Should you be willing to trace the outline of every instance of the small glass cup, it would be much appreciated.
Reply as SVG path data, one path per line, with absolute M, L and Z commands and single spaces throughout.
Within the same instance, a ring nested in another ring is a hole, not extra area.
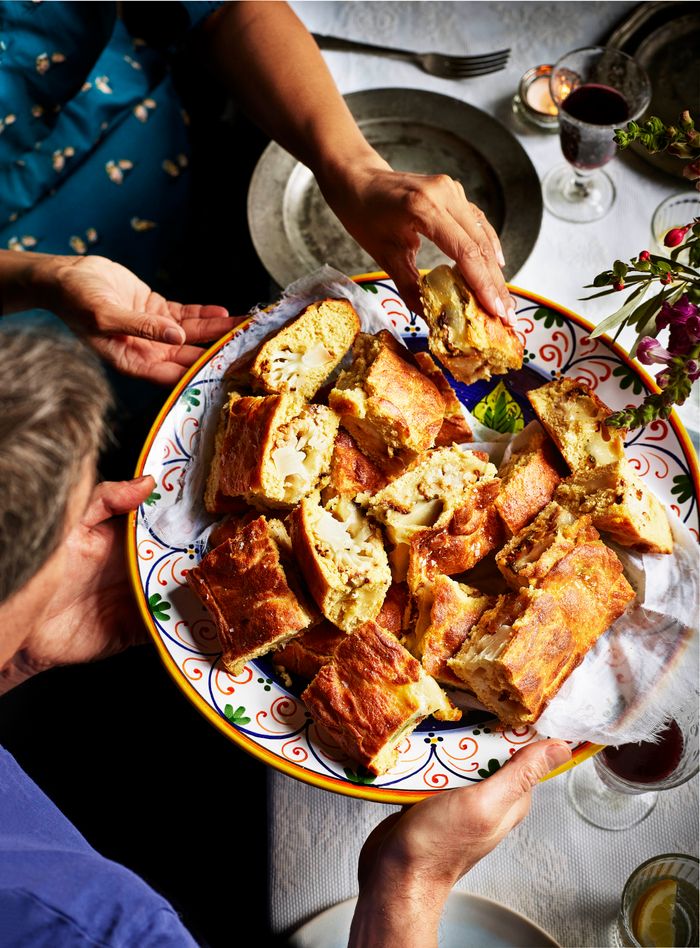
M 521 78 L 517 91 L 512 100 L 512 106 L 514 113 L 527 122 L 545 131 L 558 132 L 559 127 L 558 108 L 551 96 L 550 83 L 552 64 L 542 64 L 527 70 Z
M 698 900 L 699 862 L 697 858 L 686 854 L 671 853 L 653 857 L 637 867 L 628 879 L 623 890 L 616 928 L 613 933 L 613 944 L 619 948 L 643 948 L 651 943 L 644 939 L 642 915 L 643 903 L 655 895 L 667 879 L 675 884 L 675 905 L 672 916 L 674 935 L 672 944 L 665 939 L 662 943 L 669 948 L 687 948 L 698 945 Z

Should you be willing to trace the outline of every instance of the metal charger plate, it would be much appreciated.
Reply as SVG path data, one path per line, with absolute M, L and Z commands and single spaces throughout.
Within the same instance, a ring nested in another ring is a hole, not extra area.
M 511 133 L 491 116 L 459 100 L 436 93 L 407 89 L 376 89 L 349 94 L 344 98 L 369 143 L 397 170 L 431 174 L 444 173 L 461 182 L 470 201 L 482 209 L 498 233 L 506 260 L 505 277 L 510 280 L 526 261 L 538 236 L 542 215 L 542 200 L 539 178 L 527 154 Z M 276 143 L 269 144 L 257 163 L 248 190 L 248 222 L 253 244 L 267 271 L 281 288 L 326 263 L 348 274 L 379 269 L 377 264 L 345 230 L 326 203 L 311 172 Z M 424 240 L 418 254 L 418 267 L 428 269 L 449 260 L 431 243 Z
M 633 56 L 646 71 L 652 84 L 652 99 L 645 117 L 657 116 L 668 124 L 676 124 L 682 111 L 689 109 L 693 112 L 697 107 L 700 73 L 700 3 L 695 2 L 675 3 L 644 3 L 616 28 L 606 43 Z M 650 154 L 646 149 L 635 143 L 632 147 L 637 154 L 650 164 L 677 177 L 681 177 L 685 162 L 665 153 Z

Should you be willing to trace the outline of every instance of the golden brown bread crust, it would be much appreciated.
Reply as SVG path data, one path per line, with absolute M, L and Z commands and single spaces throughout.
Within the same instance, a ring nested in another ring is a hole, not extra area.
M 405 630 L 407 625 L 410 606 L 408 588 L 405 582 L 392 582 L 387 592 L 380 611 L 376 618 L 376 623 L 400 639 Z
M 213 618 L 221 646 L 223 664 L 234 674 L 240 673 L 249 660 L 264 655 L 304 629 L 314 620 L 312 611 L 291 588 L 290 580 L 281 561 L 279 549 L 272 530 L 263 516 L 240 529 L 234 538 L 229 538 L 206 555 L 197 566 L 186 573 L 186 580 Z
M 306 400 L 311 398 L 341 361 L 360 329 L 360 319 L 349 300 L 328 298 L 308 305 L 297 318 L 263 343 L 250 369 L 250 375 L 259 389 L 272 394 L 295 393 Z
M 291 506 L 303 496 L 319 487 L 328 469 L 339 422 L 337 415 L 324 405 L 306 405 L 291 395 L 235 396 L 225 406 L 217 435 L 215 454 L 211 464 L 205 499 L 207 510 L 214 496 L 243 497 L 249 503 L 278 507 Z
M 504 536 L 503 525 L 494 506 L 494 500 L 498 496 L 500 485 L 498 477 L 475 484 L 469 492 L 462 506 L 456 510 L 445 526 L 421 531 L 412 538 L 409 545 L 407 580 L 409 588 L 414 592 L 423 582 L 432 580 L 437 574 L 454 575 L 473 568 L 477 563 L 502 544 Z
M 572 472 L 586 471 L 624 458 L 624 430 L 608 427 L 604 421 L 612 412 L 586 383 L 572 378 L 561 377 L 527 393 L 530 402 L 538 418 L 558 448 Z
M 310 681 L 331 658 L 336 648 L 347 634 L 327 620 L 322 620 L 319 624 L 307 629 L 295 636 L 273 655 L 274 664 L 306 680 Z
M 498 469 L 501 482 L 501 490 L 495 501 L 495 506 L 507 530 L 511 535 L 516 533 L 529 522 L 552 500 L 555 490 L 567 472 L 552 443 L 540 426 L 535 421 L 529 428 L 527 441 Z
M 447 665 L 503 723 L 514 726 L 534 723 L 566 679 L 601 635 L 625 610 L 636 594 L 622 574 L 622 566 L 613 552 L 599 540 L 579 545 L 559 561 L 537 588 L 525 586 L 519 593 L 501 596 L 494 608 L 484 613 L 462 649 Z
M 425 671 L 444 686 L 466 690 L 467 686 L 448 665 L 448 661 L 461 649 L 481 615 L 494 604 L 496 597 L 485 595 L 472 587 L 441 575 L 421 587 L 417 595 L 418 615 L 415 631 L 405 642 L 407 648 L 421 663 Z
M 621 545 L 632 548 L 643 553 L 668 554 L 673 551 L 673 539 L 666 511 L 659 500 L 634 471 L 627 459 L 572 476 L 560 485 L 555 496 L 558 502 L 576 513 L 590 515 L 596 528 Z
M 422 372 L 432 381 L 442 396 L 445 407 L 443 422 L 435 441 L 435 447 L 447 446 L 454 443 L 464 443 L 473 441 L 473 433 L 465 416 L 460 402 L 445 375 L 427 352 L 415 352 L 414 358 Z
M 380 532 L 376 527 L 370 524 L 358 508 L 348 499 L 336 498 L 325 508 L 320 505 L 317 496 L 304 499 L 290 514 L 289 524 L 294 554 L 312 595 L 323 615 L 341 629 L 350 632 L 366 621 L 377 617 L 391 582 L 391 575 Z
M 551 501 L 533 520 L 510 539 L 496 555 L 496 563 L 508 584 L 516 590 L 522 586 L 538 584 L 563 557 L 568 554 L 579 544 L 599 539 L 599 535 L 588 515 L 576 516 L 555 501 Z
M 486 313 L 479 304 L 456 266 L 443 264 L 421 276 L 419 285 L 425 318 L 428 325 L 430 351 L 456 378 L 469 384 L 479 379 L 489 379 L 494 374 L 499 375 L 522 366 L 523 344 L 517 333 L 500 319 Z
M 260 516 L 259 512 L 252 509 L 242 500 L 240 505 L 245 508 L 241 512 L 229 515 L 213 528 L 208 537 L 208 548 L 213 549 L 238 533 L 240 529 Z
M 349 756 L 377 776 L 391 769 L 398 757 L 398 744 L 428 715 L 448 705 L 447 700 L 434 680 L 425 674 L 418 661 L 389 633 L 374 622 L 367 622 L 338 645 L 330 661 L 323 666 L 301 697 L 315 722 L 326 730 Z
M 443 422 L 444 406 L 442 397 L 433 383 L 407 359 L 402 358 L 394 346 L 378 336 L 360 333 L 353 344 L 353 363 L 349 370 L 342 372 L 328 399 L 330 407 L 337 411 L 343 425 L 353 437 L 362 451 L 378 463 L 398 456 L 410 459 L 433 445 Z
M 388 479 L 381 469 L 364 454 L 360 450 L 349 433 L 341 429 L 337 434 L 331 461 L 328 485 L 323 489 L 322 497 L 324 501 L 336 495 L 348 497 L 353 500 L 358 494 L 365 493 L 371 495 L 387 485 Z
M 273 656 L 275 665 L 310 681 L 331 658 L 337 647 L 347 634 L 325 619 L 318 624 L 298 634 Z M 406 584 L 394 584 L 390 586 L 376 620 L 377 625 L 399 638 L 404 628 L 409 596 Z

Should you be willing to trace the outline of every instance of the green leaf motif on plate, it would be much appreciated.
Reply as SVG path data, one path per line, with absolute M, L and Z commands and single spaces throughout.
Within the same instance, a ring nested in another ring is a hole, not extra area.
M 507 390 L 503 382 L 499 382 L 493 390 L 472 409 L 472 414 L 484 425 L 500 433 L 518 432 L 524 428 L 524 420 L 521 408 Z
M 361 283 L 360 286 L 366 291 L 374 294 L 378 294 L 378 287 L 373 283 Z
M 348 768 L 344 768 L 344 772 L 347 779 L 352 783 L 364 785 L 370 785 L 374 783 L 377 778 L 373 775 L 366 772 L 361 773 L 360 771 L 356 772 Z
M 198 388 L 191 388 L 182 393 L 182 400 L 187 406 L 186 410 L 190 412 L 193 407 L 197 407 L 200 405 L 200 401 L 196 396 L 201 395 L 201 390 Z
M 683 503 L 692 497 L 693 489 L 691 479 L 688 475 L 683 474 L 674 476 L 673 481 L 674 486 L 671 489 L 671 493 L 676 496 L 679 503 Z
M 231 704 L 227 704 L 224 708 L 224 713 L 227 719 L 234 725 L 246 725 L 250 723 L 251 718 L 245 715 L 245 706 L 240 706 L 234 710 Z
M 152 506 L 161 498 L 161 494 L 154 490 L 146 499 L 144 502 L 146 506 Z
M 539 307 L 534 311 L 533 316 L 536 320 L 545 322 L 544 323 L 545 328 L 550 328 L 554 325 L 560 327 L 564 327 L 564 319 L 562 315 L 546 307 Z
M 155 593 L 150 596 L 148 601 L 151 612 L 154 618 L 159 621 L 166 621 L 170 619 L 169 611 L 171 608 L 171 604 L 162 598 L 159 593 Z
M 498 760 L 494 758 L 489 760 L 486 768 L 482 768 L 477 771 L 478 775 L 484 779 L 485 779 L 492 775 L 500 769 L 501 765 Z
M 613 371 L 613 376 L 618 378 L 621 389 L 626 389 L 631 386 L 634 394 L 637 395 L 641 393 L 643 389 L 642 383 L 635 371 L 626 365 L 619 365 Z

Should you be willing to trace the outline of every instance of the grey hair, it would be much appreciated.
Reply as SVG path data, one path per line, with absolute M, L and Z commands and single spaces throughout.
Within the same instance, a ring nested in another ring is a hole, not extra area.
M 41 568 L 63 539 L 68 502 L 88 460 L 96 457 L 106 433 L 105 416 L 112 402 L 111 392 L 99 362 L 85 346 L 67 332 L 7 328 L 0 327 L 0 603 L 24 585 Z

